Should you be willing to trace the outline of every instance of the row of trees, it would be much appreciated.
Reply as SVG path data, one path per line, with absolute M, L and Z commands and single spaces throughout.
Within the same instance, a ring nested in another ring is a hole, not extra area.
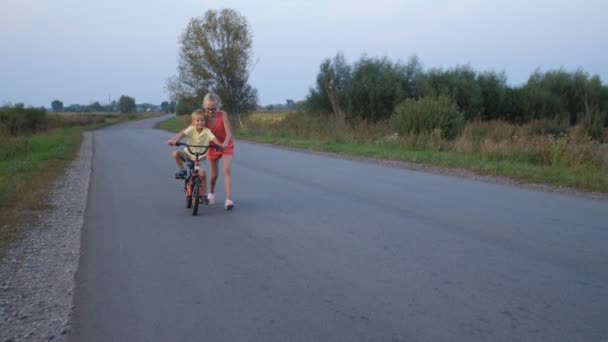
M 296 111 L 304 109 L 305 101 L 295 101 L 291 99 L 287 99 L 284 104 L 279 103 L 275 104 L 271 104 L 264 106 L 258 106 L 257 111 L 275 112 Z
M 398 105 L 409 99 L 419 99 L 425 97 L 446 97 L 452 100 L 464 114 L 465 120 L 483 119 L 481 120 L 498 119 L 521 123 L 534 119 L 554 119 L 566 121 L 573 126 L 586 116 L 599 115 L 607 119 L 604 113 L 608 112 L 608 85 L 603 85 L 598 75 L 592 75 L 580 70 L 571 72 L 560 69 L 544 72 L 537 70 L 531 75 L 526 83 L 520 86 L 509 86 L 504 72 L 499 73 L 492 71 L 476 72 L 469 66 L 459 66 L 449 69 L 436 68 L 425 71 L 418 57 L 412 57 L 407 63 L 393 62 L 387 58 L 373 58 L 363 57 L 351 65 L 339 52 L 333 59 L 327 59 L 321 64 L 315 87 L 310 90 L 306 103 L 307 108 L 312 111 L 342 115 L 347 119 L 362 119 L 376 122 L 391 117 Z
M 0 105 L 0 137 L 5 137 L 32 134 L 43 131 L 53 127 L 67 127 L 75 125 L 82 125 L 102 121 L 105 121 L 104 116 L 94 115 L 75 115 L 71 116 L 57 115 L 48 116 L 45 107 L 37 108 L 30 107 L 26 108 L 23 103 L 18 103 L 14 105 L 8 104 Z M 123 113 L 129 113 L 146 108 L 143 104 L 136 105 L 134 98 L 128 96 L 124 96 L 116 103 L 112 105 L 120 108 Z M 107 112 L 115 112 L 118 110 L 111 108 L 106 108 L 100 109 L 93 105 L 88 106 L 93 110 L 82 110 L 84 106 L 74 105 L 70 105 L 81 110 L 74 110 L 80 113 L 109 111 Z M 175 109 L 176 103 L 165 101 L 160 106 L 163 111 L 173 113 Z M 60 111 L 65 111 L 69 108 L 63 108 L 61 101 L 57 100 L 52 102 L 52 107 L 55 112 Z M 159 106 L 149 105 L 153 107 L 157 110 Z
M 99 112 L 119 112 L 123 113 L 138 112 L 161 111 L 167 113 L 171 113 L 175 112 L 177 104 L 173 101 L 163 101 L 160 106 L 148 103 L 137 104 L 133 97 L 122 95 L 118 101 L 113 101 L 109 104 L 103 105 L 98 102 L 94 102 L 88 105 L 72 104 L 66 107 L 65 108 L 63 102 L 57 99 L 51 102 L 51 109 L 56 112 L 80 112 L 84 113 Z

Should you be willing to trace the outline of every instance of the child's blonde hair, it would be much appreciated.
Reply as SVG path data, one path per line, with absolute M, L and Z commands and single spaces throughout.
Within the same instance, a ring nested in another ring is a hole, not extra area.
M 197 109 L 193 111 L 191 115 L 191 119 L 194 120 L 194 117 L 198 115 L 200 115 L 204 117 L 204 111 L 201 109 Z

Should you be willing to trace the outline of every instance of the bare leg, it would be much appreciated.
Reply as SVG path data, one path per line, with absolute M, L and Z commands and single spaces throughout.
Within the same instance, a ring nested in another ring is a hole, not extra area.
M 173 154 L 172 154 L 175 161 L 180 170 L 183 170 L 184 168 L 185 153 L 181 151 L 174 151 Z
M 223 155 L 222 160 L 223 158 L 223 169 L 224 177 L 225 197 L 226 199 L 230 199 L 232 198 L 231 193 L 231 169 L 232 155 Z
M 213 161 L 209 160 L 211 170 L 210 187 L 210 193 L 214 194 L 216 183 L 217 183 L 218 175 L 219 160 L 217 160 Z

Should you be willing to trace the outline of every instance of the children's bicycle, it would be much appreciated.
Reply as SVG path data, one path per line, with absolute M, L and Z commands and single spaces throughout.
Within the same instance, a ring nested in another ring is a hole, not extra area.
M 198 208 L 203 199 L 204 194 L 199 194 L 202 180 L 199 174 L 200 166 L 199 157 L 205 154 L 209 148 L 214 148 L 218 151 L 221 147 L 217 145 L 191 145 L 177 141 L 175 146 L 185 146 L 189 153 L 195 156 L 195 160 L 190 160 L 185 163 L 187 172 L 185 177 L 184 190 L 186 194 L 186 208 L 192 208 L 192 215 L 196 216 L 198 212 Z M 202 151 L 192 151 L 190 147 L 197 148 L 202 148 Z M 181 180 L 181 178 L 175 177 Z

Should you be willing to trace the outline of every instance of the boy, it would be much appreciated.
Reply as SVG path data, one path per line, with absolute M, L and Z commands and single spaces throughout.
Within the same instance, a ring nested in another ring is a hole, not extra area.
M 205 127 L 205 119 L 203 110 L 197 109 L 191 114 L 192 124 L 169 140 L 167 142 L 170 146 L 175 146 L 178 141 L 183 137 L 187 137 L 187 145 L 208 145 L 211 143 L 218 145 L 222 145 L 209 129 Z M 175 174 L 176 178 L 185 178 L 187 172 L 184 166 L 184 162 L 195 160 L 195 155 L 191 154 L 186 147 L 183 151 L 174 151 L 172 155 L 180 171 Z M 206 175 L 204 169 L 199 169 L 199 174 L 201 178 L 201 183 L 200 194 L 206 194 Z M 206 195 L 202 195 L 202 204 L 208 204 L 208 200 Z M 189 149 L 195 152 L 205 150 L 202 148 L 198 148 L 192 147 Z M 199 162 L 203 163 L 206 153 L 199 157 Z

